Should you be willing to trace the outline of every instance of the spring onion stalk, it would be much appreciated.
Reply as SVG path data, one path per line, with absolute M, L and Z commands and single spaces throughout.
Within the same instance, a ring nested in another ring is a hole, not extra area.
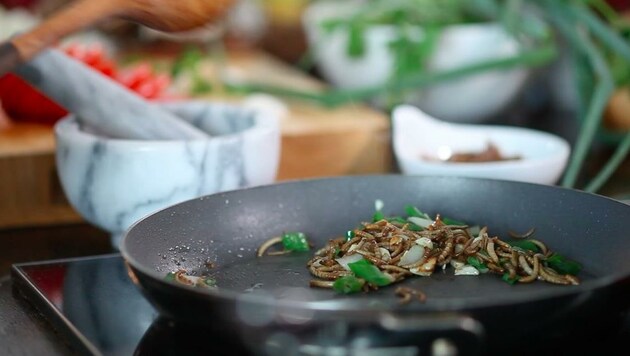
M 622 142 L 620 143 L 611 157 L 608 161 L 595 177 L 587 184 L 584 190 L 588 192 L 597 192 L 606 182 L 612 175 L 618 167 L 624 160 L 630 150 L 630 130 L 625 136 Z
M 577 28 L 575 25 L 575 19 L 573 11 L 569 13 L 563 12 L 567 9 L 560 5 L 554 0 L 545 0 L 552 16 L 551 17 L 561 32 L 565 35 L 575 48 L 576 48 L 586 56 L 597 75 L 599 80 L 596 85 L 587 110 L 567 169 L 562 181 L 563 187 L 574 187 L 580 171 L 601 120 L 602 115 L 609 98 L 614 89 L 614 83 L 606 62 L 589 37 L 585 35 L 580 36 Z
M 630 61 L 630 47 L 625 39 L 615 32 L 610 30 L 609 26 L 606 24 L 589 9 L 584 6 L 576 6 L 571 7 L 577 21 L 585 24 L 590 29 L 591 33 L 603 43 L 628 61 Z
M 257 83 L 244 83 L 229 80 L 224 83 L 226 89 L 245 94 L 257 92 L 263 92 L 284 97 L 309 101 L 329 107 L 335 107 L 348 103 L 368 99 L 377 95 L 409 89 L 419 88 L 433 84 L 455 79 L 490 70 L 503 70 L 521 66 L 538 66 L 546 64 L 556 57 L 557 53 L 555 46 L 548 44 L 535 49 L 527 50 L 517 55 L 498 59 L 488 60 L 446 71 L 427 73 L 420 73 L 391 81 L 382 85 L 368 88 L 351 90 L 332 90 L 320 92 L 297 90 L 284 87 Z
M 617 21 L 619 18 L 619 16 L 614 8 L 613 8 L 604 0 L 588 0 L 588 4 L 589 4 L 600 13 L 602 14 L 607 21 L 612 23 Z

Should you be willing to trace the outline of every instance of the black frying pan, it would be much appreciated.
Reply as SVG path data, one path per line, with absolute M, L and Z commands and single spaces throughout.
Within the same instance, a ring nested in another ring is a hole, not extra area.
M 190 322 L 218 326 L 239 334 L 256 352 L 290 354 L 297 350 L 307 354 L 321 352 L 323 346 L 372 347 L 413 346 L 399 351 L 427 351 L 433 347 L 454 347 L 462 354 L 486 351 L 515 353 L 539 337 L 551 336 L 563 332 L 576 337 L 578 332 L 592 333 L 630 306 L 630 206 L 601 196 L 556 187 L 480 179 L 388 175 L 321 179 L 290 182 L 217 194 L 175 205 L 145 218 L 131 228 L 122 241 L 121 251 L 144 294 L 165 315 Z M 487 225 L 491 234 L 506 238 L 509 230 L 524 232 L 536 226 L 536 236 L 556 251 L 583 264 L 580 286 L 560 286 L 543 283 L 508 285 L 496 275 L 453 276 L 452 271 L 436 272 L 430 278 L 414 277 L 402 283 L 426 292 L 427 303 L 400 304 L 391 286 L 366 294 L 343 296 L 329 290 L 308 288 L 311 276 L 305 266 L 312 253 L 256 258 L 255 251 L 262 242 L 285 231 L 304 231 L 319 248 L 330 238 L 338 236 L 373 216 L 375 199 L 383 200 L 386 215 L 403 214 L 404 204 L 412 204 L 433 215 L 437 213 L 473 224 Z M 211 270 L 220 288 L 214 290 L 200 290 L 164 281 L 164 274 L 181 268 L 203 272 L 206 260 L 217 265 Z

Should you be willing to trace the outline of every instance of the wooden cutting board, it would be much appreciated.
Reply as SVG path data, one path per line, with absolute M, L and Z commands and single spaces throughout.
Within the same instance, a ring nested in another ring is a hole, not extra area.
M 301 101 L 280 99 L 289 109 L 282 122 L 282 149 L 278 181 L 305 178 L 345 175 L 383 173 L 391 172 L 393 163 L 391 151 L 389 118 L 383 113 L 362 104 L 353 104 L 331 109 Z M 55 148 L 52 128 L 29 124 L 17 124 L 8 130 L 0 130 L 0 228 L 68 223 L 82 221 L 66 200 L 57 178 L 54 159 Z M 322 83 L 266 54 L 255 51 L 240 51 L 228 53 L 227 65 L 245 78 L 296 88 L 317 90 L 323 88 Z M 238 101 L 243 98 L 231 96 L 220 90 L 219 76 L 225 65 L 219 67 L 214 61 L 206 61 L 203 71 L 218 89 L 203 97 L 208 99 Z

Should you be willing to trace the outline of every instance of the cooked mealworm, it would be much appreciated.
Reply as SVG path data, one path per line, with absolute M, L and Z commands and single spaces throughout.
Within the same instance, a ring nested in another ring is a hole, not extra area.
M 382 269 L 385 270 L 396 272 L 407 275 L 411 275 L 412 273 L 407 269 L 394 265 L 388 264 L 386 264 L 381 266 Z
M 519 262 L 521 263 L 521 267 L 530 275 L 519 279 L 519 283 L 529 283 L 535 281 L 538 277 L 540 269 L 540 263 L 537 254 L 534 257 L 534 266 L 533 271 L 529 266 L 524 256 L 519 256 Z
M 355 252 L 362 255 L 363 257 L 371 262 L 376 266 L 380 266 L 384 265 L 389 263 L 378 258 L 372 254 L 364 250 L 360 250 L 356 249 Z
M 309 282 L 309 286 L 311 287 L 328 288 L 333 288 L 334 281 L 320 280 L 310 280 Z
M 329 280 L 334 280 L 339 277 L 347 275 L 351 275 L 352 273 L 348 271 L 337 271 L 329 272 L 321 271 L 319 268 L 312 266 L 310 268 L 309 266 L 309 271 L 315 276 L 322 279 Z
M 353 244 L 361 240 L 361 237 L 359 236 L 355 236 L 348 241 L 343 244 L 340 249 L 343 252 L 347 252 L 348 248 Z
M 540 249 L 542 254 L 545 255 L 547 255 L 548 251 L 548 249 L 546 245 L 542 242 L 538 240 L 534 239 L 527 240 L 533 243 Z
M 273 237 L 262 244 L 257 251 L 257 257 L 259 257 L 263 256 L 267 249 L 268 249 L 275 244 L 283 242 L 281 237 Z

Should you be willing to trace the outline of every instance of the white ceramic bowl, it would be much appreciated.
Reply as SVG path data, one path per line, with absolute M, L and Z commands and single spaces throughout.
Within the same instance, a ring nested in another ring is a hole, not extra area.
M 389 50 L 389 43 L 396 37 L 396 30 L 390 25 L 373 25 L 365 31 L 366 49 L 365 54 L 359 58 L 352 58 L 347 55 L 347 31 L 325 32 L 320 24 L 324 21 L 333 18 L 341 18 L 351 15 L 363 3 L 355 1 L 318 1 L 308 5 L 303 17 L 303 24 L 309 45 L 313 49 L 315 61 L 323 76 L 336 87 L 351 89 L 376 86 L 385 83 L 390 77 L 394 63 L 394 59 Z M 428 113 L 443 120 L 455 122 L 480 122 L 498 114 L 514 100 L 524 86 L 530 71 L 524 68 L 515 68 L 508 70 L 488 71 L 461 79 L 440 83 L 414 92 L 408 96 L 406 102 L 418 106 Z M 444 71 L 492 59 L 498 59 L 516 55 L 520 49 L 516 40 L 507 33 L 499 23 L 476 23 L 450 26 L 444 30 L 433 55 L 428 61 L 428 71 Z M 420 27 L 417 34 L 422 35 Z
M 478 177 L 527 182 L 551 185 L 557 183 L 567 165 L 570 149 L 568 142 L 562 138 L 549 133 L 520 127 L 496 126 L 477 124 L 456 124 L 441 121 L 431 117 L 414 106 L 403 105 L 395 108 L 392 114 L 393 136 L 393 150 L 402 173 L 412 175 L 437 175 Z M 478 152 L 485 149 L 488 142 L 495 144 L 503 156 L 520 156 L 522 159 L 490 162 L 445 162 L 434 159 L 456 152 Z
M 270 183 L 275 180 L 280 160 L 280 122 L 277 112 L 247 108 L 243 106 L 202 101 L 189 101 L 161 105 L 212 135 L 208 140 L 176 141 L 149 141 L 113 139 L 97 135 L 83 129 L 74 116 L 70 115 L 57 123 L 55 127 L 56 145 L 56 164 L 63 189 L 72 206 L 88 221 L 112 233 L 112 244 L 117 247 L 122 233 L 134 222 L 149 214 L 178 202 L 213 193 Z

